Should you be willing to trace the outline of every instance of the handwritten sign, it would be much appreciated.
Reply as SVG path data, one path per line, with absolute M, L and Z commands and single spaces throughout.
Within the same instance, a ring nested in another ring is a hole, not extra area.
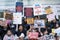
M 56 20 L 55 19 L 55 15 L 53 14 L 49 14 L 48 16 L 47 14 L 48 21 Z
M 13 13 L 13 24 L 22 24 L 22 13 Z
M 34 18 L 27 18 L 27 24 L 33 24 L 34 22 Z
M 42 14 L 41 11 L 41 5 L 39 3 L 35 3 L 34 8 L 34 16 L 41 15 Z
M 36 32 L 29 32 L 28 36 L 30 39 L 34 38 L 32 39 L 37 39 L 38 37 L 38 33 Z
M 29 8 L 28 7 L 24 8 L 24 15 L 27 17 L 32 17 L 33 15 L 33 8 Z

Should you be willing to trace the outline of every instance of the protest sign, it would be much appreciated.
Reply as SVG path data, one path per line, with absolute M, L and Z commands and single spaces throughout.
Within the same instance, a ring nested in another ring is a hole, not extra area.
M 34 25 L 37 25 L 41 27 L 45 27 L 45 21 L 43 20 L 35 20 L 34 23 Z
M 31 39 L 37 39 L 38 37 L 38 33 L 36 32 L 29 32 L 28 37 Z
M 41 5 L 39 3 L 35 3 L 34 6 L 34 16 L 42 15 L 41 10 Z
M 34 22 L 34 18 L 27 18 L 27 24 L 33 24 Z
M 22 13 L 13 13 L 13 24 L 22 24 Z
M 56 20 L 55 19 L 55 14 L 49 14 L 48 16 L 47 14 L 48 21 Z
M 16 12 L 23 12 L 23 3 L 21 2 L 16 2 Z
M 32 17 L 33 15 L 33 8 L 29 7 L 25 7 L 24 10 L 24 16 L 28 17 Z

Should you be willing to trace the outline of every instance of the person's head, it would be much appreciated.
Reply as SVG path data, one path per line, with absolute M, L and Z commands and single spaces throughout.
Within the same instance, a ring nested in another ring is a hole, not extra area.
M 27 19 L 25 17 L 24 22 L 26 25 L 27 23 Z
M 8 30 L 7 33 L 8 36 L 11 36 L 12 35 L 12 31 L 10 30 Z
M 42 28 L 40 29 L 41 33 L 45 34 L 44 35 L 48 33 L 47 29 L 46 28 Z
M 57 20 L 53 20 L 54 24 L 56 21 Z
M 19 30 L 23 30 L 23 26 L 21 25 L 19 25 Z
M 55 27 L 56 28 L 60 27 L 59 26 L 58 22 Z
M 35 20 L 39 19 L 38 18 L 38 16 L 35 16 Z
M 34 25 L 32 23 L 30 26 L 30 29 L 34 29 Z

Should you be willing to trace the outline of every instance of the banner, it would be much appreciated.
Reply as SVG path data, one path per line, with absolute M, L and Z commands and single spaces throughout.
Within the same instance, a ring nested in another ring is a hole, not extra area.
M 22 13 L 13 13 L 13 24 L 22 24 Z
M 32 17 L 33 15 L 33 8 L 29 8 L 28 7 L 24 8 L 24 15 L 27 17 Z
M 16 2 L 16 12 L 23 12 L 23 3 L 21 2 Z
M 56 20 L 55 19 L 55 14 L 49 14 L 48 16 L 47 14 L 48 21 Z
M 34 22 L 34 18 L 27 18 L 27 24 L 33 24 Z
M 39 3 L 35 3 L 34 6 L 34 16 L 42 15 L 42 14 L 41 11 L 42 13 L 41 6 Z

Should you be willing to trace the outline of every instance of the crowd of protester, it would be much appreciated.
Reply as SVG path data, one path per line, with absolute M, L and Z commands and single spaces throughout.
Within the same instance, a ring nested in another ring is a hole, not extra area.
M 1 23 L 4 22 L 0 20 L 0 40 L 59 40 L 59 38 L 60 36 L 59 35 L 57 35 L 57 33 L 55 33 L 52 31 L 52 29 L 57 29 L 60 28 L 60 21 L 57 19 L 56 20 L 52 20 L 52 21 L 48 22 L 48 20 L 45 21 L 45 27 L 39 27 L 39 26 L 35 27 L 34 24 L 27 24 L 27 21 L 25 19 L 23 20 L 22 24 L 20 24 L 18 25 L 18 30 L 16 30 L 16 25 L 15 24 L 12 24 L 12 20 L 11 23 L 9 23 L 7 24 L 5 23 L 5 25 L 2 25 Z M 35 20 L 39 19 L 36 17 Z M 36 33 L 36 35 L 33 34 Z M 31 33 L 32 33 L 32 36 Z M 59 32 L 59 31 L 58 31 Z M 33 37 L 32 37 L 33 36 Z M 35 37 L 34 37 L 35 36 Z

